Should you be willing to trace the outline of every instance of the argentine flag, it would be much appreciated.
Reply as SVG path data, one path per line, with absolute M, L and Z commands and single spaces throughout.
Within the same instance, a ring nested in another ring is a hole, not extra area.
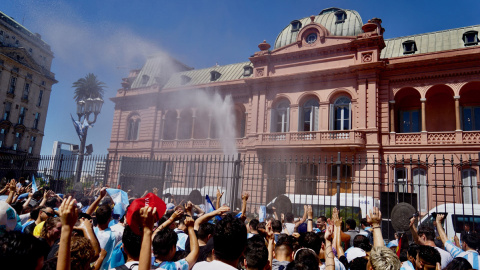
M 259 222 L 264 222 L 266 219 L 266 206 L 263 205 L 259 207 L 258 216 L 259 214 Z
M 121 218 L 124 214 L 125 216 L 126 209 L 129 204 L 128 195 L 125 191 L 118 189 L 107 188 L 106 191 L 112 199 L 115 204 L 113 211 L 113 214 L 118 214 Z
M 37 185 L 36 184 L 36 180 L 34 176 L 34 174 L 32 174 L 31 179 L 32 185 L 32 189 L 33 193 L 37 191 L 38 191 Z

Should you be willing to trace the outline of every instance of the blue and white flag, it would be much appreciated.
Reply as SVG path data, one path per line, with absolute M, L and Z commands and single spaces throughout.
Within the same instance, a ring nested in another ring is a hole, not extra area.
M 34 175 L 33 173 L 31 178 L 32 186 L 32 191 L 34 192 L 38 191 L 37 185 L 36 184 L 36 180 L 34 176 Z
M 87 118 L 84 118 L 84 120 L 82 124 L 81 123 L 82 134 L 85 134 L 88 128 L 91 127 L 92 127 L 88 122 Z
M 129 205 L 128 195 L 125 191 L 118 189 L 107 188 L 106 191 L 112 199 L 115 204 L 113 211 L 113 214 L 117 214 L 121 217 L 125 214 L 127 206 Z
M 259 214 L 259 222 L 264 222 L 266 219 L 266 206 L 263 206 L 263 205 L 259 207 L 258 216 Z
M 84 135 L 83 129 L 81 123 L 78 121 L 74 120 L 73 116 L 71 114 L 71 117 L 73 124 L 78 136 L 81 137 L 85 136 Z

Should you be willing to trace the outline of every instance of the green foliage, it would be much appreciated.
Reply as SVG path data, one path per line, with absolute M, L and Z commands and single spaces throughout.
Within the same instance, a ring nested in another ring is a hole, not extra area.
M 105 83 L 98 80 L 96 75 L 89 73 L 85 77 L 80 79 L 73 83 L 72 87 L 75 88 L 74 93 L 74 98 L 76 102 L 84 99 L 91 98 L 103 98 L 104 92 L 104 88 L 106 87 Z

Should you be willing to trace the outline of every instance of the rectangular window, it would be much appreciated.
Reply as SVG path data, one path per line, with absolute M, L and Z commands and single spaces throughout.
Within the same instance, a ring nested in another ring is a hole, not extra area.
M 8 102 L 5 102 L 5 107 L 4 111 L 3 120 L 5 120 L 9 121 L 11 110 L 12 103 Z
M 37 104 L 37 105 L 39 108 L 42 104 L 43 94 L 43 90 L 40 90 L 39 93 Z
M 395 177 L 396 183 L 395 189 L 400 193 L 408 193 L 407 178 L 407 172 L 405 168 L 396 168 L 395 171 Z
M 38 129 L 38 126 L 40 118 L 40 113 L 37 112 L 35 115 L 35 117 L 33 125 L 33 129 Z
M 477 190 L 478 190 L 476 175 L 476 171 L 473 169 L 464 169 L 466 170 L 462 170 L 462 174 L 463 202 L 465 204 L 477 204 L 478 202 Z
M 24 100 L 28 100 L 29 93 L 30 89 L 30 85 L 29 83 L 25 83 L 24 90 L 23 89 L 22 99 Z
M 19 115 L 18 122 L 16 123 L 20 124 L 23 124 L 24 122 L 26 110 L 25 107 L 21 107 L 20 109 L 20 113 Z
M 469 131 L 480 130 L 480 107 L 464 107 L 462 117 L 463 115 L 463 130 L 465 131 Z
M 418 110 L 411 110 L 409 111 L 400 111 L 400 133 L 405 133 L 420 132 L 420 111 Z
M 12 94 L 16 91 L 15 90 L 17 79 L 16 77 L 12 76 L 10 81 L 10 85 L 8 93 Z
M 14 141 L 13 150 L 20 150 L 20 145 L 22 137 L 22 133 L 17 132 L 16 134 L 15 132 L 15 139 Z
M 1 129 L 0 130 L 0 148 L 2 148 L 6 145 L 4 145 L 5 141 L 5 139 L 7 131 L 7 130 L 3 128 Z
M 35 146 L 36 141 L 36 137 L 34 136 L 32 136 L 30 140 L 30 144 L 28 149 L 28 153 L 31 154 L 32 154 Z

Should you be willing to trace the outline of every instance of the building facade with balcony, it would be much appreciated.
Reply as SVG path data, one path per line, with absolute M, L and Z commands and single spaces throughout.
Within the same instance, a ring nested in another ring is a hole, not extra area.
M 220 122 L 213 109 L 214 103 L 204 106 L 194 94 L 200 91 L 212 97 L 217 93 L 224 97 L 231 96 L 233 116 L 221 115 L 220 119 L 234 123 L 236 148 L 239 153 L 259 158 L 266 156 L 336 156 L 373 157 L 391 161 L 402 158 L 405 163 L 432 160 L 434 155 L 447 157 L 448 162 L 458 163 L 469 158 L 477 162 L 480 149 L 480 50 L 478 44 L 479 25 L 384 40 L 381 20 L 376 18 L 364 23 L 357 11 L 335 8 L 322 10 L 319 15 L 292 21 L 280 33 L 272 46 L 265 41 L 259 44 L 259 49 L 246 62 L 195 70 L 164 56 L 150 57 L 142 69 L 133 71 L 122 82 L 123 87 L 112 100 L 116 104 L 109 153 L 113 156 L 140 156 L 160 157 L 172 155 L 187 155 L 212 154 L 222 152 L 222 137 L 216 130 Z M 359 175 L 377 177 L 383 181 L 414 181 L 425 186 L 415 191 L 419 198 L 431 197 L 426 184 L 435 180 L 435 173 L 427 161 L 425 166 L 395 166 L 387 170 L 377 167 L 373 173 L 362 168 L 348 168 L 342 179 L 353 183 Z M 443 181 L 448 185 L 476 181 L 477 172 L 466 165 L 449 174 Z M 319 193 L 297 185 L 283 188 L 281 193 Z M 443 190 L 442 197 L 454 196 L 455 191 Z M 327 188 L 318 184 L 314 190 Z M 347 185 L 341 190 L 348 190 L 352 187 Z

